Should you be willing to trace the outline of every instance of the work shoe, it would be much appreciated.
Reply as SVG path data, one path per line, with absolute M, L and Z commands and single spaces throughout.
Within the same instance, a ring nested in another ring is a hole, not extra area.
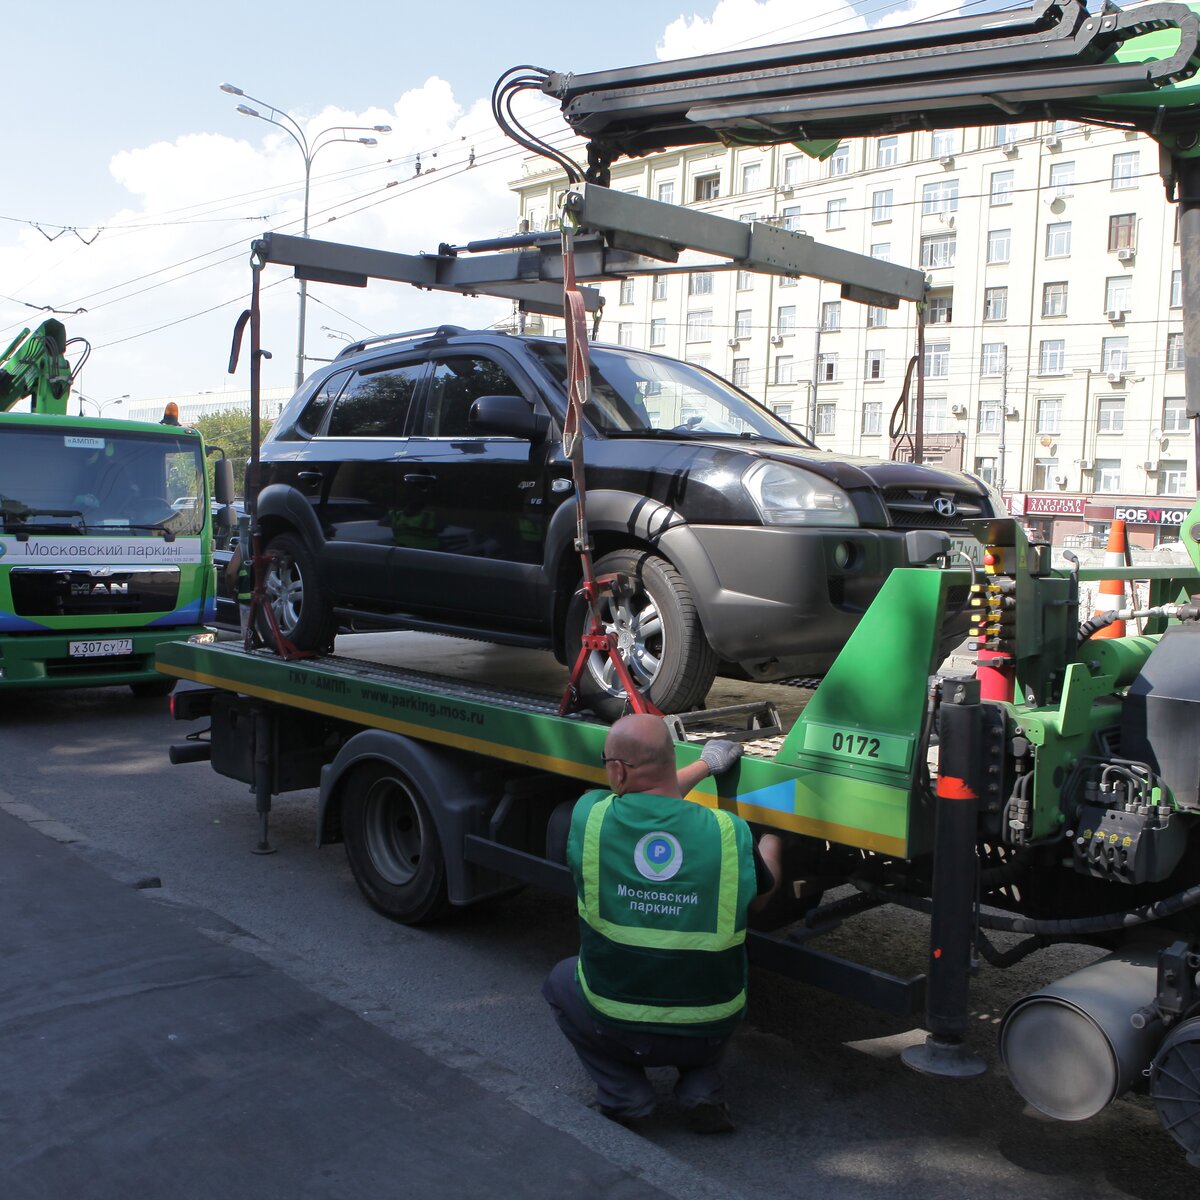
M 587 1106 L 606 1118 L 634 1132 L 641 1130 L 649 1121 L 654 1113 L 655 1109 L 653 1105 L 645 1111 L 634 1114 L 627 1113 L 617 1109 L 606 1106 L 597 1101 L 593 1101 Z
M 726 1104 L 720 1101 L 719 1103 L 701 1103 L 685 1109 L 685 1117 L 688 1128 L 694 1132 L 701 1134 L 716 1134 L 733 1132 L 736 1128 Z

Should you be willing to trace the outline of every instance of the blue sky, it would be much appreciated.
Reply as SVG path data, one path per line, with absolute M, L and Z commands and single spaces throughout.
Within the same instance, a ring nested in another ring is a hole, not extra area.
M 246 386 L 224 374 L 229 333 L 248 286 L 247 253 L 251 238 L 270 228 L 299 232 L 303 172 L 298 149 L 266 123 L 235 114 L 236 100 L 217 91 L 226 80 L 294 115 L 310 132 L 338 124 L 391 124 L 395 131 L 374 148 L 330 146 L 313 173 L 312 235 L 410 252 L 436 249 L 437 242 L 495 235 L 516 222 L 515 199 L 506 185 L 520 172 L 520 154 L 496 132 L 485 103 L 498 74 L 525 61 L 558 70 L 587 71 L 759 42 L 843 32 L 873 22 L 952 14 L 950 0 L 612 0 L 596 6 L 521 7 L 470 0 L 441 4 L 364 0 L 338 8 L 305 0 L 194 4 L 60 0 L 50 11 L 10 25 L 0 92 L 8 118 L 0 208 L 0 343 L 41 318 L 38 305 L 88 311 L 64 317 L 69 333 L 88 337 L 95 349 L 81 379 L 83 392 L 101 400 L 129 392 L 134 400 Z M 451 320 L 488 325 L 500 315 L 465 301 L 375 285 L 365 292 L 314 288 L 308 353 L 317 356 L 337 352 L 321 323 L 360 334 Z M 264 297 L 265 341 L 275 352 L 266 383 L 290 384 L 295 356 L 295 284 L 278 273 Z M 414 182 L 413 158 L 440 171 Z M 475 170 L 464 169 L 471 148 L 479 152 Z

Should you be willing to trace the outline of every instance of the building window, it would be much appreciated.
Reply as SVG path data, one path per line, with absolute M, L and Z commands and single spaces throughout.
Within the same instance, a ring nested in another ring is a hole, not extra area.
M 953 306 L 953 292 L 930 295 L 926 315 L 926 324 L 948 324 L 952 322 Z
M 750 360 L 747 358 L 734 358 L 732 366 L 732 383 L 736 386 L 744 389 L 749 387 L 749 378 Z
M 798 277 L 791 275 L 777 277 L 777 286 L 781 288 L 798 287 Z
M 1059 339 L 1041 341 L 1039 347 L 1039 375 L 1050 375 L 1061 374 L 1065 372 L 1065 340 Z
M 667 323 L 665 318 L 653 318 L 650 323 L 650 346 L 661 346 L 666 344 L 666 325 Z
M 1007 148 L 1015 144 L 1019 131 L 1017 125 L 996 125 L 993 132 L 993 145 L 998 148 Z
M 668 294 L 668 277 L 664 275 L 654 276 L 652 295 L 653 300 L 663 300 L 667 298 Z
M 789 186 L 795 186 L 800 184 L 803 180 L 804 155 L 793 155 L 786 158 L 784 164 L 784 185 Z
M 976 457 L 974 461 L 974 473 L 985 483 L 990 486 L 996 486 L 998 482 L 997 461 L 996 457 Z
M 688 295 L 703 295 L 712 294 L 714 273 L 709 271 L 689 272 Z
M 1049 175 L 1049 187 L 1054 198 L 1066 197 L 1072 195 L 1075 179 L 1075 165 L 1073 161 L 1056 162 L 1051 165 Z
M 789 336 L 795 333 L 796 323 L 796 306 L 790 305 L 788 306 L 781 306 L 777 309 L 776 332 L 778 336 Z
M 1129 213 L 1109 216 L 1108 233 L 1108 251 L 1113 252 L 1121 249 L 1134 248 L 1134 237 L 1136 225 L 1136 214 Z
M 1001 376 L 1006 370 L 1006 345 L 1002 343 L 983 343 L 981 354 L 981 376 Z
M 1014 183 L 1014 172 L 1010 170 L 993 171 L 990 177 L 989 204 L 994 207 L 1008 205 L 1012 203 Z
M 1043 285 L 1042 317 L 1062 317 L 1067 315 L 1068 285 L 1065 281 L 1047 283 Z
M 818 381 L 822 383 L 831 383 L 837 381 L 838 354 L 825 352 L 818 355 Z
M 957 136 L 955 130 L 934 130 L 931 137 L 931 156 L 939 159 L 952 156 L 956 153 L 957 145 Z
M 847 202 L 846 198 L 836 198 L 826 202 L 826 229 L 836 229 L 844 227 Z
M 741 169 L 741 192 L 749 192 L 757 190 L 761 185 L 761 164 L 757 162 L 744 164 Z
M 802 232 L 801 222 L 802 210 L 802 206 L 795 205 L 793 206 L 787 206 L 782 209 L 783 223 L 783 228 L 789 231 L 796 232 Z
M 784 404 L 773 404 L 770 409 L 778 419 L 789 424 L 791 420 L 792 408 L 791 404 L 782 403 Z
M 833 435 L 835 431 L 836 405 L 831 403 L 819 402 L 816 406 L 816 435 Z
M 949 373 L 949 364 L 950 346 L 949 342 L 926 343 L 924 359 L 924 373 L 927 378 L 947 378 Z
M 879 436 L 882 431 L 882 411 L 883 405 L 881 401 L 864 401 L 862 405 L 861 431 L 864 436 Z
M 1117 459 L 1096 459 L 1094 469 L 1095 491 L 1106 493 L 1121 492 L 1121 461 Z
M 878 381 L 884 379 L 884 365 L 885 355 L 882 349 L 867 350 L 865 356 L 864 379 L 868 381 Z
M 1186 409 L 1186 401 L 1184 397 L 1170 397 L 1164 399 L 1163 406 L 1161 427 L 1163 434 L 1176 433 L 1183 433 L 1188 431 L 1188 419 Z
M 1007 229 L 989 230 L 987 244 L 987 264 L 1003 264 L 1010 262 L 1011 250 L 1011 230 Z
M 1046 230 L 1045 251 L 1046 258 L 1069 257 L 1071 250 L 1071 222 L 1048 223 Z
M 923 426 L 923 432 L 927 434 L 937 434 L 950 432 L 952 428 L 952 423 L 949 411 L 949 403 L 947 397 L 933 397 L 927 396 L 925 400 Z
M 774 365 L 774 381 L 776 385 L 789 385 L 794 383 L 794 359 L 790 356 L 777 356 Z
M 1170 288 L 1169 307 L 1174 308 L 1178 308 L 1182 306 L 1182 287 L 1181 270 L 1176 269 L 1172 271 L 1171 275 Z
M 720 174 L 711 174 L 696 177 L 694 181 L 694 201 L 710 201 L 719 198 L 720 192 Z
M 621 280 L 619 302 L 622 305 L 630 305 L 634 303 L 634 290 L 635 280 L 632 277 Z
M 745 212 L 738 215 L 738 220 L 743 223 L 753 223 L 757 218 L 757 212 Z
M 1102 339 L 1102 350 L 1101 369 L 1105 372 L 1111 374 L 1122 374 L 1127 370 L 1128 362 L 1128 349 L 1129 341 L 1128 337 L 1107 337 Z
M 1056 479 L 1058 472 L 1058 458 L 1035 458 L 1033 466 L 1033 491 L 1048 491 L 1053 486 L 1057 486 Z
M 734 332 L 734 337 L 738 339 L 747 339 L 751 336 L 752 328 L 752 310 L 743 309 L 735 311 Z
M 688 311 L 686 321 L 686 338 L 688 342 L 711 341 L 712 310 Z
M 841 329 L 841 301 L 826 301 L 821 304 L 821 331 L 836 331 Z
M 828 159 L 828 176 L 833 177 L 839 177 L 848 174 L 850 169 L 850 146 L 843 142 Z
M 957 179 L 941 179 L 922 185 L 922 215 L 946 214 L 957 211 L 958 205 L 959 184 Z
M 1102 434 L 1120 434 L 1124 432 L 1124 414 L 1125 402 L 1123 397 L 1119 398 L 1107 398 L 1099 400 L 1097 416 L 1097 433 Z
M 995 435 L 1000 431 L 1002 416 L 1002 408 L 997 400 L 980 400 L 977 423 L 977 432 L 982 435 Z
M 617 330 L 617 344 L 623 346 L 632 346 L 634 343 L 634 327 L 632 322 L 619 322 Z
M 956 250 L 956 239 L 954 234 L 939 234 L 921 237 L 920 266 L 927 269 L 954 266 Z
M 1111 191 L 1136 187 L 1139 170 L 1139 151 L 1115 153 L 1112 158 Z
M 891 255 L 892 249 L 890 241 L 887 243 L 877 243 L 871 244 L 869 256 L 879 261 L 888 262 L 892 262 Z
M 750 271 L 742 270 L 737 271 L 736 286 L 736 290 L 740 292 L 752 290 L 754 285 L 754 273 Z
M 884 136 L 876 139 L 875 164 L 877 168 L 889 167 L 895 165 L 898 160 L 898 138 L 894 136 Z
M 1132 276 L 1125 276 L 1108 277 L 1106 281 L 1105 298 L 1105 312 L 1110 313 L 1118 312 L 1123 313 L 1131 312 L 1132 302 Z
M 1177 460 L 1161 460 L 1159 464 L 1159 494 L 1166 496 L 1176 496 L 1185 494 L 1188 490 L 1187 483 L 1187 465 L 1185 461 Z
M 984 290 L 984 321 L 1002 321 L 1007 319 L 1007 287 L 989 287 Z
M 1061 425 L 1062 399 L 1057 397 L 1039 398 L 1037 404 L 1037 429 L 1039 433 L 1056 435 L 1060 433 Z
M 887 310 L 880 306 L 868 306 L 866 313 L 866 328 L 882 328 L 887 326 Z
M 666 181 L 658 183 L 656 195 L 658 201 L 667 204 L 674 204 L 675 200 L 675 185 L 674 181 Z
M 882 189 L 872 192 L 871 220 L 875 223 L 880 223 L 891 219 L 893 199 L 893 189 Z
M 689 354 L 685 360 L 688 364 L 707 370 L 710 364 L 710 356 L 707 355 Z

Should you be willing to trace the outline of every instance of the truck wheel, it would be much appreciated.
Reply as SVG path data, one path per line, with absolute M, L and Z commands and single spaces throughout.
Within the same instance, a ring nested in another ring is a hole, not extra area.
M 316 565 L 312 554 L 302 540 L 293 533 L 280 533 L 269 542 L 266 552 L 270 559 L 265 582 L 266 603 L 272 608 L 281 633 L 299 649 L 323 651 L 332 646 L 336 630 L 336 619 L 318 581 Z M 268 646 L 273 644 L 270 626 L 265 616 L 261 615 L 257 618 L 260 635 Z
M 171 677 L 163 677 L 159 679 L 140 681 L 129 685 L 134 696 L 138 698 L 162 698 L 170 695 L 178 681 Z
M 355 766 L 343 787 L 342 824 L 348 860 L 357 883 L 369 902 L 383 914 L 410 925 L 434 920 L 449 908 L 444 857 L 437 831 L 424 799 L 398 768 L 388 762 L 378 761 Z
M 644 550 L 630 549 L 609 553 L 595 563 L 595 575 L 622 574 L 631 587 L 619 596 L 607 595 L 601 598 L 600 615 L 606 629 L 616 634 L 622 658 L 640 692 L 664 712 L 684 712 L 703 702 L 715 676 L 718 660 L 705 635 L 686 582 L 669 562 Z M 581 704 L 606 720 L 616 720 L 625 710 L 626 696 L 610 660 L 596 651 L 589 656 L 579 683 Z M 589 623 L 589 610 L 578 594 L 567 607 L 567 663 L 573 666 Z

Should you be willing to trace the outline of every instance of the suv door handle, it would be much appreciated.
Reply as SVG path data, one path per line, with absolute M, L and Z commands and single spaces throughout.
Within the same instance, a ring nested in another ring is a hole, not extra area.
M 423 473 L 413 473 L 405 474 L 403 477 L 405 483 L 427 486 L 437 481 L 437 475 L 425 472 Z
M 297 477 L 298 482 L 309 486 L 319 484 L 323 477 L 321 472 L 316 471 L 307 470 L 298 472 Z

